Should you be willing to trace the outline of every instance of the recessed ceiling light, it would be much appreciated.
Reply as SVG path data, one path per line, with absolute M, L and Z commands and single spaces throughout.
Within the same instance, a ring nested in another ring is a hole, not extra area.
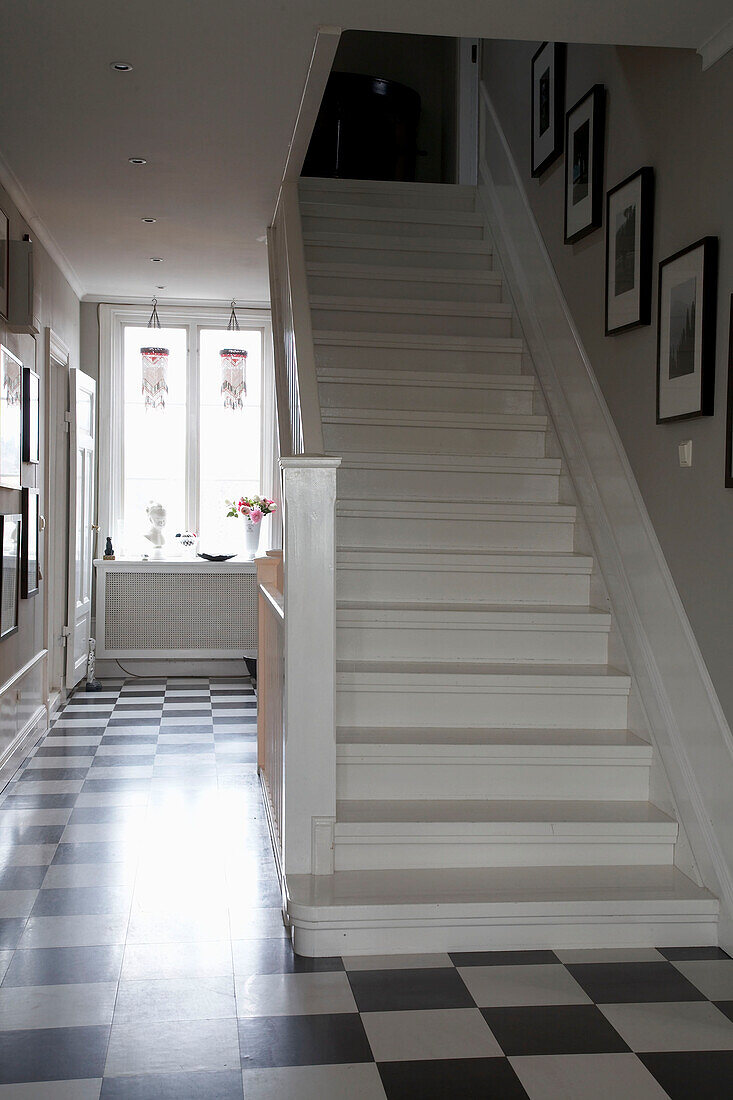
M 110 67 L 115 71 L 120 72 L 128 72 L 132 71 L 133 67 L 131 64 L 122 62 L 117 62 L 113 63 L 110 63 Z
M 156 223 L 157 219 L 153 217 L 144 217 L 140 219 L 142 220 L 141 221 L 146 224 L 152 224 Z
M 163 260 L 163 258 L 158 256 L 154 256 L 149 258 L 152 260 L 150 261 L 156 263 L 164 261 Z
M 147 164 L 147 159 L 142 157 L 129 157 L 127 162 L 133 165 L 143 165 Z
M 157 287 L 156 288 L 160 290 L 164 289 L 167 287 L 164 285 L 157 285 Z

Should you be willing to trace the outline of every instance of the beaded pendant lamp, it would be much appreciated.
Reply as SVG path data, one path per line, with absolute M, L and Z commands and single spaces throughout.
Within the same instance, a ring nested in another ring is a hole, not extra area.
M 144 397 L 146 409 L 164 409 L 168 392 L 167 373 L 169 348 L 155 346 L 147 346 L 140 349 L 142 364 L 142 392 Z M 152 302 L 153 309 L 147 327 L 154 330 L 161 328 L 157 310 L 157 299 L 153 297 Z
M 220 355 L 222 374 L 221 390 L 223 398 L 224 407 L 237 411 L 243 408 L 243 399 L 246 395 L 246 368 L 247 352 L 240 348 L 229 347 L 221 350 Z M 228 332 L 237 333 L 240 328 L 235 309 L 235 300 L 231 304 L 231 313 L 227 328 Z

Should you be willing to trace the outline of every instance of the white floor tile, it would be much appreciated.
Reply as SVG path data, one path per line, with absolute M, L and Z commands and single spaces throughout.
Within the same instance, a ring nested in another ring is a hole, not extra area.
M 18 946 L 24 949 L 58 947 L 75 947 L 124 944 L 128 921 L 127 915 L 40 916 L 33 916 L 28 921 Z
M 31 1082 L 19 1084 L 0 1085 L 0 1100 L 98 1100 L 102 1083 L 102 1078 L 92 1079 L 36 1082 Z
M 439 1059 L 480 1058 L 502 1056 L 503 1052 L 482 1015 L 478 1009 L 450 1009 L 446 1010 L 390 1011 L 362 1013 L 362 1021 L 376 1061 L 401 1061 Z
M 266 1069 L 246 1070 L 244 1074 L 246 1100 L 311 1100 L 387 1100 L 376 1065 L 368 1063 L 324 1066 L 304 1066 Z
M 416 954 L 356 956 L 345 956 L 343 960 L 345 968 L 353 971 L 399 969 L 409 969 L 443 967 L 452 967 L 452 962 L 448 953 L 439 953 L 437 954 Z
M 105 1076 L 235 1069 L 240 1065 L 237 1023 L 235 1019 L 202 1021 L 178 1021 L 112 1026 L 105 1072 Z
M 294 1015 L 324 1013 L 356 1012 L 357 1008 L 346 974 L 342 972 L 255 975 L 236 978 L 237 1013 L 239 1017 Z
M 698 989 L 708 998 L 715 1001 L 733 1000 L 733 960 L 718 959 L 720 960 L 694 960 L 676 961 L 672 964 Z
M 668 1095 L 634 1054 L 608 1054 L 537 1056 L 513 1057 L 509 1059 L 531 1100 L 604 1100 L 618 1100 L 621 1096 L 633 1100 L 668 1100 Z
M 511 965 L 459 967 L 459 973 L 479 1007 L 502 1007 L 528 1005 L 552 1005 L 587 1004 L 592 1002 L 567 970 L 556 964 L 541 965 Z
M 229 977 L 232 973 L 232 952 L 230 943 L 226 940 L 207 942 L 140 944 L 128 944 L 125 951 L 121 975 L 123 980 L 146 979 Z
M 111 1023 L 117 989 L 117 982 L 70 985 L 9 987 L 0 987 L 0 1030 L 15 1030 L 103 1025 Z
M 600 1010 L 633 1051 L 733 1050 L 733 1023 L 710 1002 L 667 1002 L 599 1005 Z

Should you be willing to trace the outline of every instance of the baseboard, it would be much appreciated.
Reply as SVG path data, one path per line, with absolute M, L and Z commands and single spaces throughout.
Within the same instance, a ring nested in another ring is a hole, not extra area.
M 30 751 L 45 734 L 49 726 L 49 714 L 46 706 L 41 704 L 21 729 L 0 760 L 0 793 L 4 790 Z
M 108 659 L 97 660 L 95 670 L 96 675 L 99 679 L 184 677 L 203 677 L 240 678 L 248 675 L 245 659 L 162 659 L 150 659 L 126 659 L 120 662 Z

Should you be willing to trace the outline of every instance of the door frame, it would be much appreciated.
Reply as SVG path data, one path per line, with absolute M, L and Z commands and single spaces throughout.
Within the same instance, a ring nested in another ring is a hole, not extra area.
M 478 174 L 479 120 L 479 83 L 481 59 L 481 44 L 478 38 L 459 38 L 457 44 L 457 68 L 458 72 L 457 89 L 457 183 L 464 185 L 476 186 Z
M 45 491 L 44 512 L 45 518 L 43 562 L 44 578 L 44 632 L 47 652 L 45 694 L 50 712 L 66 698 L 64 629 L 66 625 L 67 578 L 69 442 L 65 415 L 69 409 L 69 376 L 71 355 L 69 349 L 52 328 L 46 327 L 45 437 Z M 60 677 L 54 674 L 58 658 Z M 60 392 L 65 395 L 63 402 L 56 400 Z

